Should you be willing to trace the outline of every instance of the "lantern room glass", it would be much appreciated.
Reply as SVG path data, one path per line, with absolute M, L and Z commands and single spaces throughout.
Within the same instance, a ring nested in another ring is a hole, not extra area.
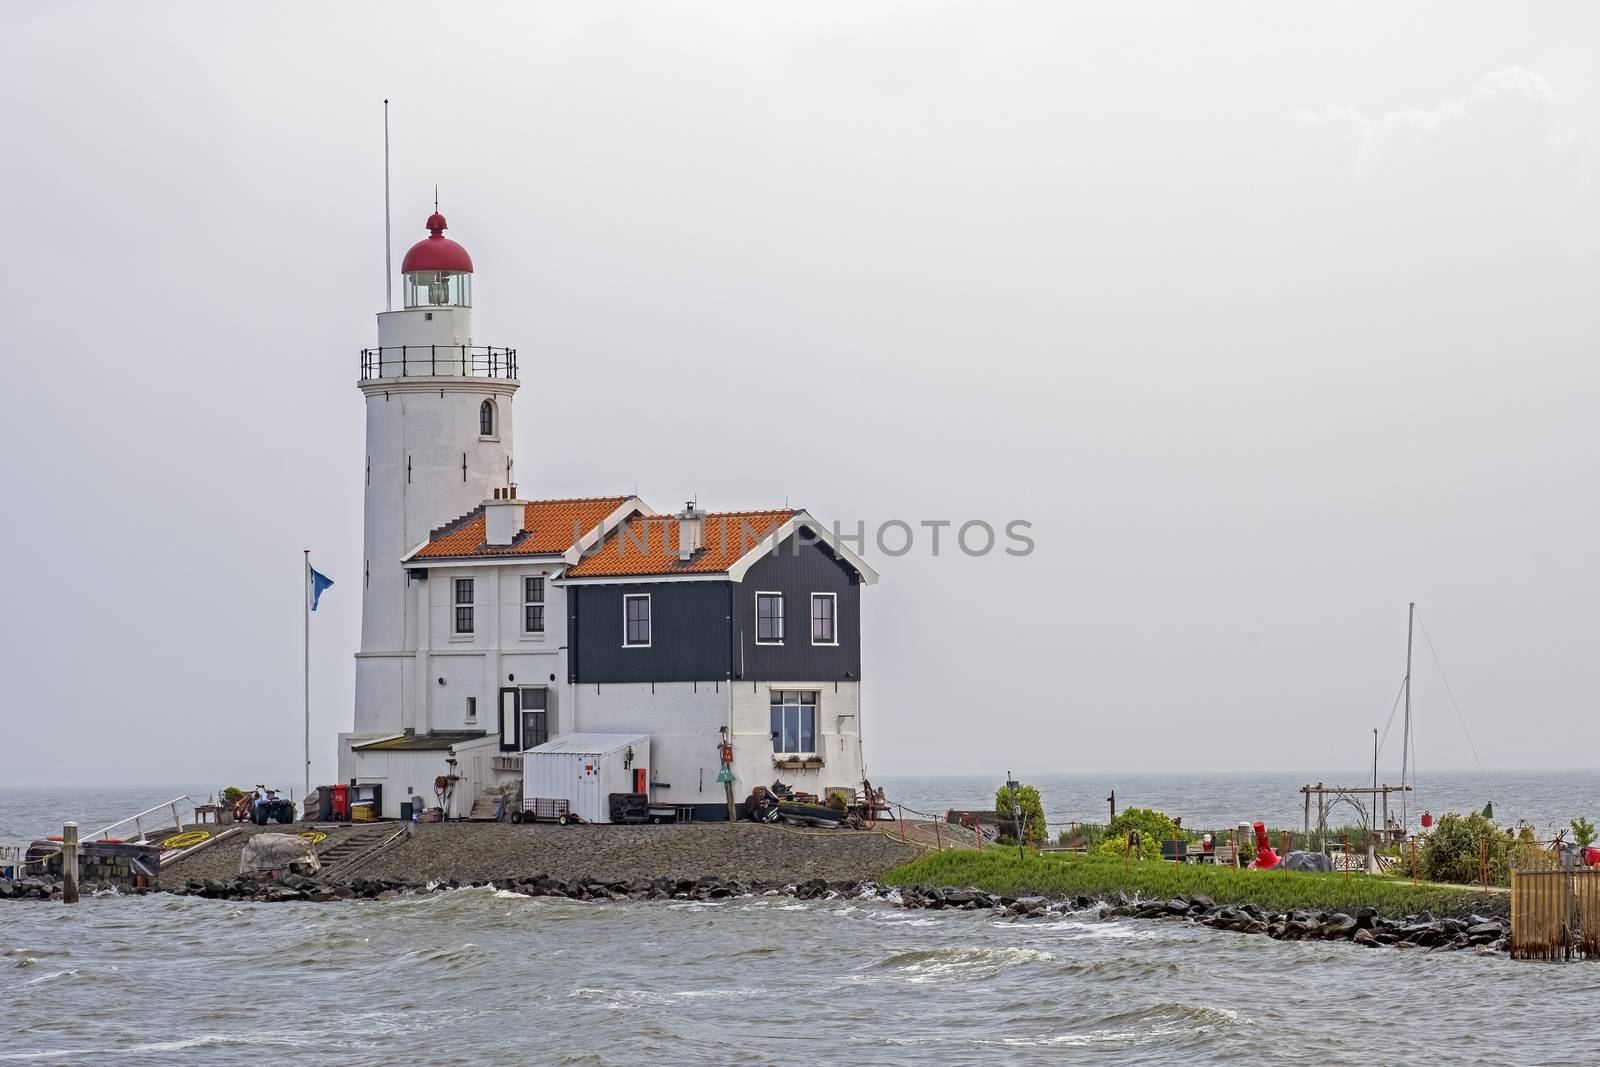
M 442 306 L 471 307 L 471 274 L 467 272 L 449 271 L 418 271 L 405 274 L 405 304 L 407 308 Z

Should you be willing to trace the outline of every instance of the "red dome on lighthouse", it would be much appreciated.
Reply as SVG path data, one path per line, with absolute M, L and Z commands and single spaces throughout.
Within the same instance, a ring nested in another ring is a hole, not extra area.
M 447 226 L 443 215 L 436 211 L 427 219 L 426 226 L 431 235 L 415 244 L 405 253 L 400 272 L 405 273 L 425 271 L 473 272 L 473 265 L 469 253 L 458 243 L 442 235 Z

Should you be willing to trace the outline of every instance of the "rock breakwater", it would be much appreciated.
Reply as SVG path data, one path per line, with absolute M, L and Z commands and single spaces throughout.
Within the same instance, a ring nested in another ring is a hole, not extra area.
M 607 879 L 588 877 L 561 879 L 543 873 L 528 876 L 472 882 L 440 881 L 421 885 L 394 879 L 356 877 L 347 883 L 329 884 L 311 877 L 192 879 L 156 890 L 140 889 L 134 893 L 160 892 L 211 899 L 281 903 L 374 899 L 481 886 L 522 895 L 584 901 L 635 900 L 714 901 L 759 894 L 782 894 L 805 900 L 828 898 L 880 900 L 910 909 L 985 912 L 1018 921 L 1074 916 L 1105 920 L 1121 918 L 1188 922 L 1226 931 L 1262 935 L 1283 941 L 1344 941 L 1363 946 L 1455 950 L 1504 951 L 1509 924 L 1502 917 L 1485 915 L 1438 916 L 1425 912 L 1390 919 L 1365 908 L 1349 913 L 1297 909 L 1275 914 L 1252 904 L 1219 904 L 1203 896 L 1140 900 L 1119 892 L 1102 899 L 1084 896 L 1062 899 L 994 894 L 971 888 L 922 886 L 888 889 L 872 881 L 829 881 L 820 878 L 782 883 L 724 877 Z M 0 899 L 59 899 L 59 883 L 44 877 L 0 882 Z M 84 893 L 111 888 L 84 885 Z

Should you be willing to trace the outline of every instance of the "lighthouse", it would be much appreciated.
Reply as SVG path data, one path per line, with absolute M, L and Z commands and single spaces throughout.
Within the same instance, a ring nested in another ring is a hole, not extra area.
M 408 249 L 401 266 L 404 308 L 378 314 L 378 346 L 361 351 L 359 384 L 366 406 L 362 628 L 356 675 L 355 728 L 358 733 L 400 721 L 414 727 L 409 678 L 417 622 L 409 585 L 419 577 L 400 563 L 409 552 L 428 541 L 432 531 L 476 508 L 512 481 L 512 400 L 519 386 L 515 349 L 475 344 L 472 325 L 473 261 L 464 246 L 445 236 L 447 221 L 437 210 L 426 221 L 427 236 Z
M 794 507 L 708 513 L 691 500 L 679 514 L 659 515 L 638 494 L 614 492 L 559 499 L 524 499 L 515 491 L 511 404 L 520 384 L 516 351 L 477 344 L 472 325 L 473 262 L 436 209 L 400 266 L 404 306 L 378 315 L 378 345 L 361 352 L 359 387 L 365 402 L 363 606 L 353 729 L 338 736 L 338 768 L 350 808 L 388 819 L 427 809 L 431 817 L 489 819 L 554 810 L 579 783 L 524 767 L 589 752 L 617 754 L 630 792 L 657 820 L 727 819 L 731 809 L 725 783 L 763 784 L 779 773 L 817 795 L 854 794 L 863 777 L 860 717 L 862 588 L 877 581 L 876 572 L 814 515 Z

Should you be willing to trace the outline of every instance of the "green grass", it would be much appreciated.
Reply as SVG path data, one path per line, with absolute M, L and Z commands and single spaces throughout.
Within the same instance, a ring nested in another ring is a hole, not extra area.
M 955 850 L 929 854 L 889 871 L 879 882 L 893 886 L 928 885 L 977 888 L 995 894 L 1103 897 L 1119 890 L 1149 898 L 1205 896 L 1218 903 L 1239 904 L 1252 903 L 1275 913 L 1300 908 L 1351 912 L 1365 905 L 1390 918 L 1428 910 L 1438 915 L 1508 915 L 1509 896 L 1353 874 L 1239 870 L 1200 865 L 1155 862 L 1131 863 L 1088 856 L 1019 856 L 1015 850 L 994 848 L 985 851 Z

